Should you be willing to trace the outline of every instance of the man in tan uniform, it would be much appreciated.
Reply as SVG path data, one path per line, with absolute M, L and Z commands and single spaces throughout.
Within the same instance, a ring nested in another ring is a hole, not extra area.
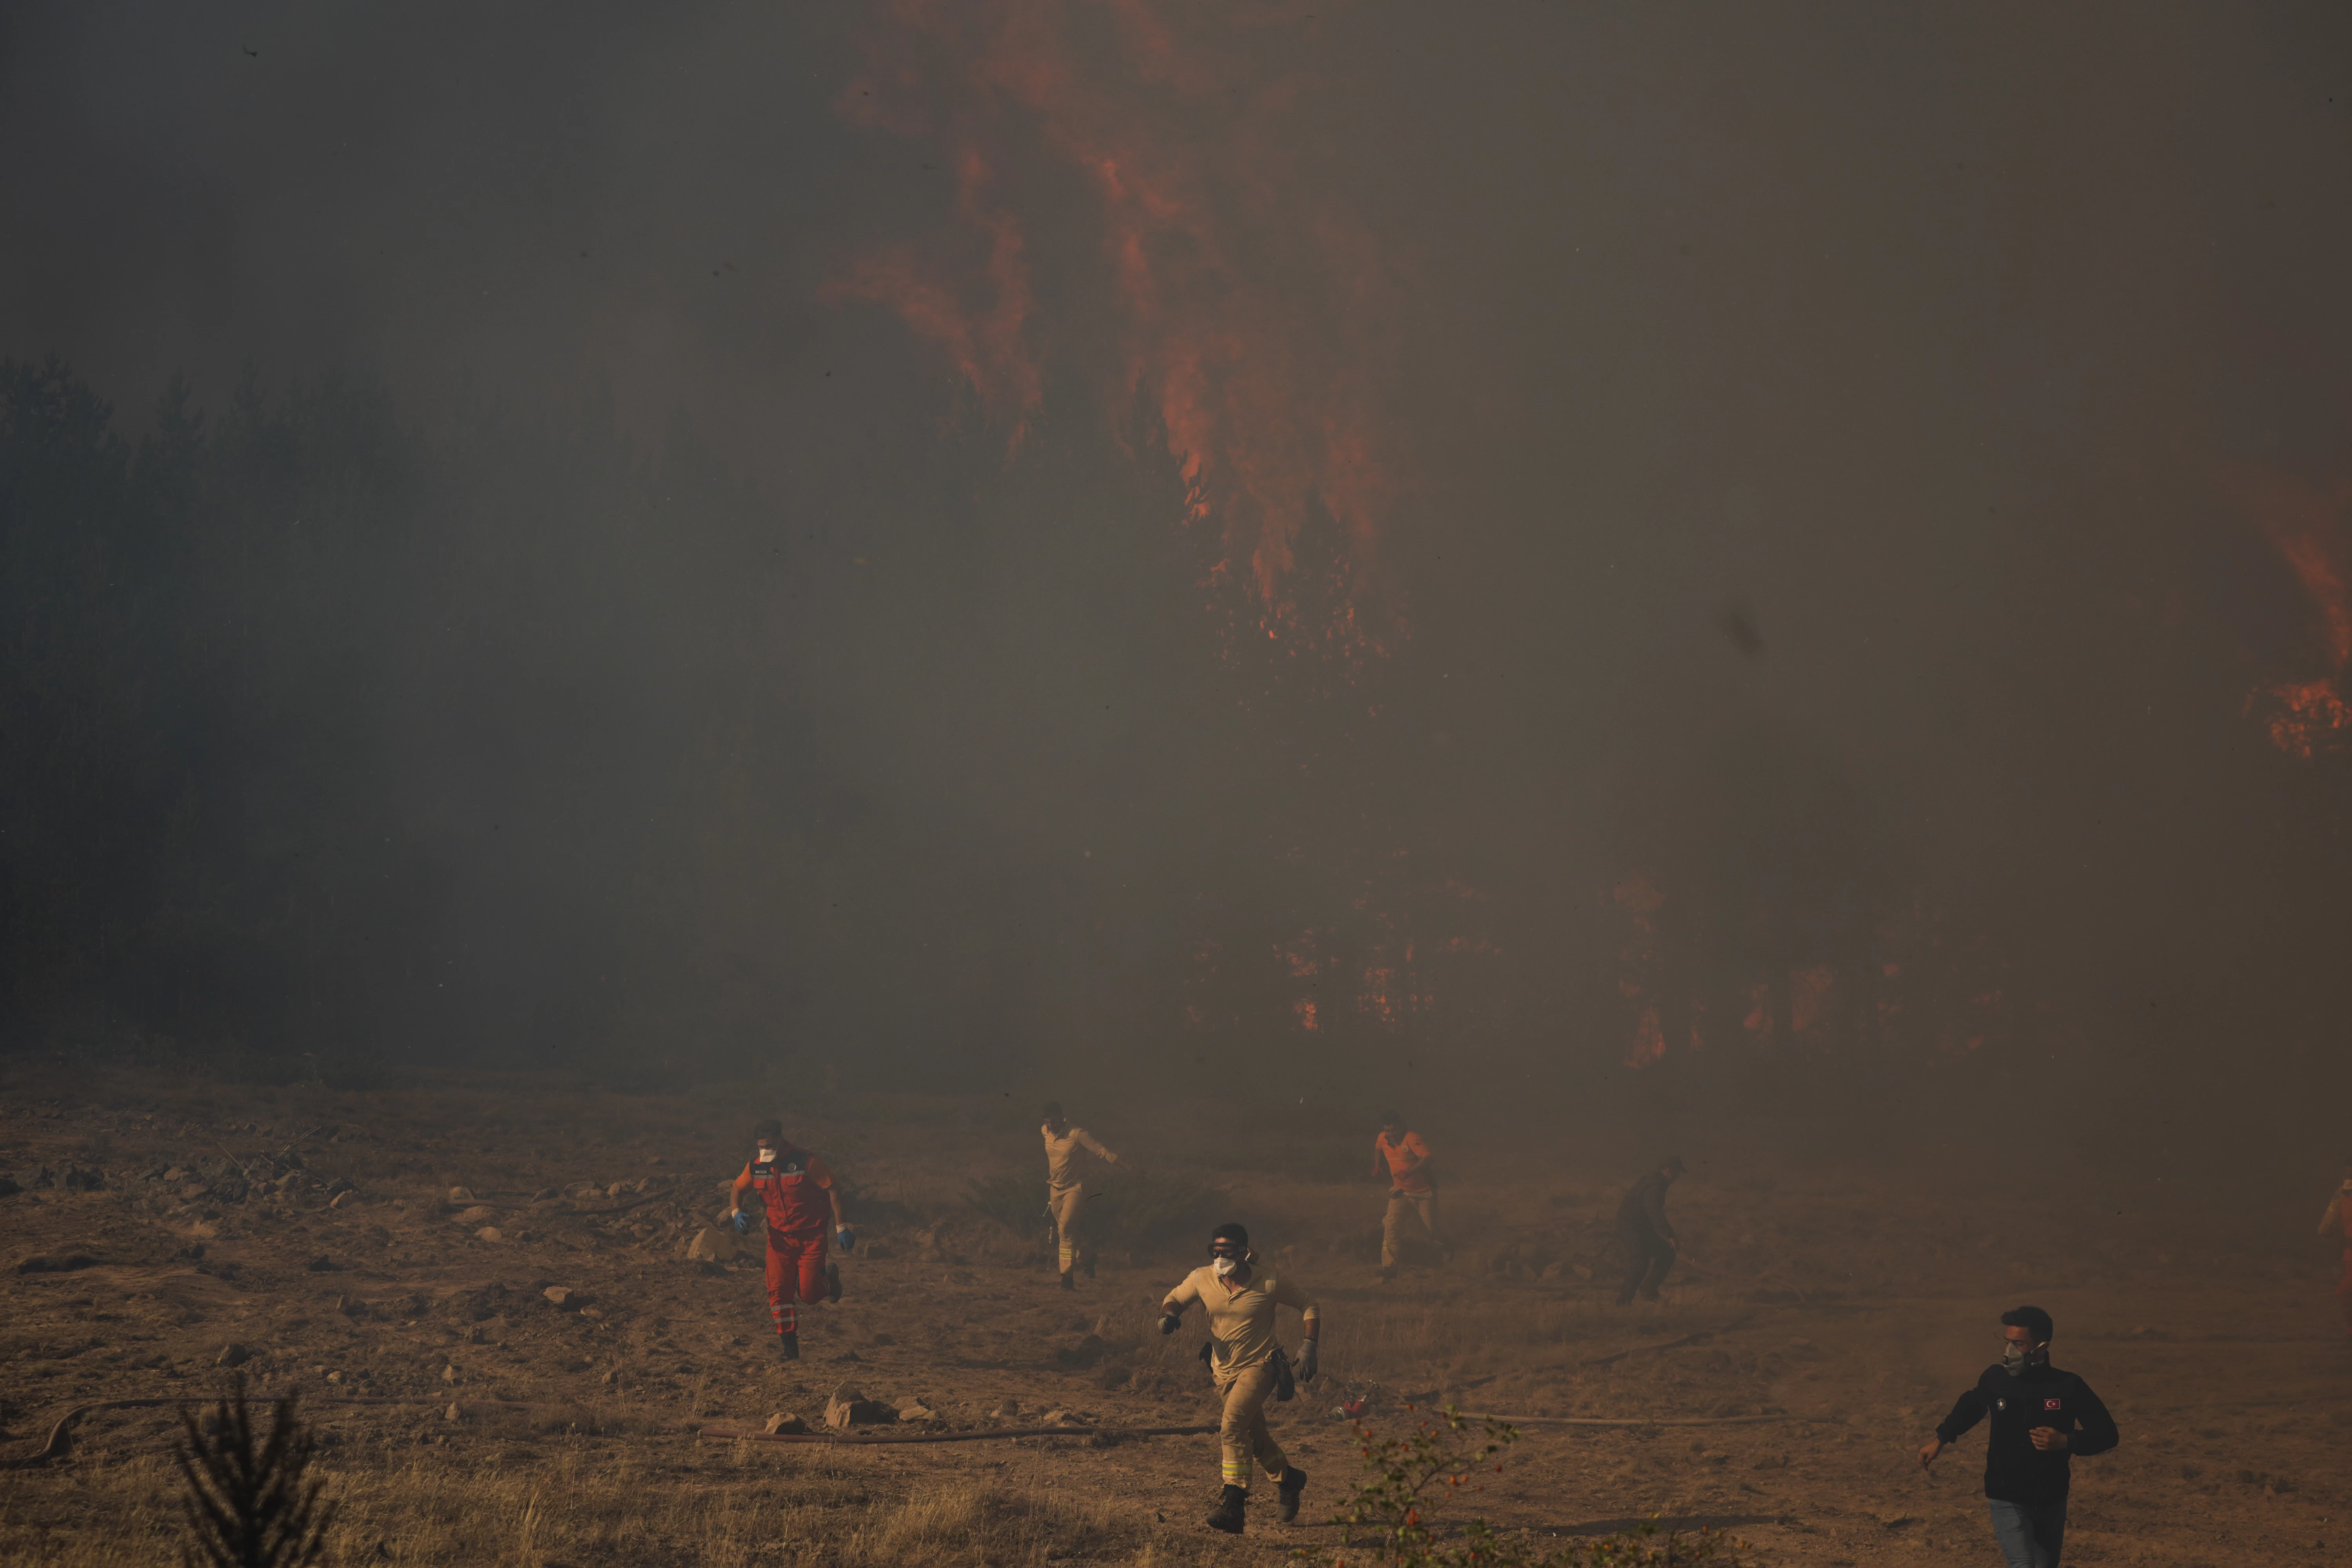
M 1090 1280 L 1097 1274 L 1093 1247 L 1085 1240 L 1084 1176 L 1089 1155 L 1113 1166 L 1121 1163 L 1118 1158 L 1083 1129 L 1068 1125 L 1059 1101 L 1048 1101 L 1044 1108 L 1043 1138 L 1048 1163 L 1048 1206 L 1057 1228 L 1060 1285 L 1064 1290 L 1075 1290 L 1074 1266 L 1081 1266 Z
M 1209 1265 L 1196 1269 L 1164 1299 L 1160 1332 L 1173 1333 L 1186 1307 L 1197 1302 L 1205 1308 L 1212 1336 L 1211 1371 L 1223 1401 L 1221 1430 L 1223 1492 L 1219 1509 L 1205 1521 L 1211 1528 L 1236 1535 L 1243 1531 L 1253 1457 L 1277 1483 L 1278 1517 L 1286 1523 L 1295 1520 L 1307 1474 L 1289 1463 L 1267 1428 L 1264 1407 L 1280 1378 L 1284 1356 L 1276 1333 L 1277 1306 L 1290 1306 L 1302 1315 L 1304 1337 L 1297 1364 L 1297 1381 L 1311 1382 L 1318 1373 L 1318 1309 L 1313 1299 L 1290 1279 L 1257 1271 L 1244 1226 L 1228 1222 L 1212 1233 Z

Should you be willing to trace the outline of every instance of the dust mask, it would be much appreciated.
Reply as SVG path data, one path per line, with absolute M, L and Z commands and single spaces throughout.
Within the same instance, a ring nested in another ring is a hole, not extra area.
M 1239 1260 L 1230 1256 L 1219 1256 L 1213 1258 L 1212 1268 L 1216 1276 L 1223 1278 L 1232 1275 L 1239 1266 Z
M 777 1152 L 774 1148 L 763 1145 L 758 1151 L 760 1163 L 773 1163 L 777 1157 Z

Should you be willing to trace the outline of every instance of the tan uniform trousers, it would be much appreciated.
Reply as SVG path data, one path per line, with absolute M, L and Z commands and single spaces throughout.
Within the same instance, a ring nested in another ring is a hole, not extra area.
M 1252 1458 L 1255 1458 L 1269 1477 L 1279 1479 L 1288 1468 L 1286 1457 L 1272 1437 L 1264 1411 L 1276 1384 L 1276 1370 L 1270 1362 L 1245 1370 L 1218 1384 L 1224 1399 L 1220 1429 L 1223 1484 L 1246 1489 L 1249 1485 Z
M 1060 1272 L 1066 1274 L 1081 1260 L 1090 1266 L 1093 1260 L 1093 1249 L 1083 1237 L 1085 1190 L 1082 1184 L 1075 1184 L 1062 1191 L 1049 1194 L 1049 1202 L 1057 1226 L 1058 1244 L 1058 1262 Z
M 1442 1248 L 1445 1246 L 1438 1229 L 1436 1192 L 1414 1194 L 1392 1190 L 1384 1216 L 1382 1231 L 1381 1267 L 1396 1268 L 1400 1261 L 1408 1216 L 1415 1217 L 1433 1241 Z

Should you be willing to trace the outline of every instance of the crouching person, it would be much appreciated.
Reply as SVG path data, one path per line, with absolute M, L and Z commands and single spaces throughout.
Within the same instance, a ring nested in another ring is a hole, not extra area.
M 1223 1493 L 1219 1508 L 1205 1521 L 1211 1528 L 1234 1534 L 1243 1532 L 1253 1459 L 1277 1483 L 1278 1517 L 1286 1523 L 1296 1519 L 1307 1474 L 1289 1462 L 1268 1431 L 1264 1406 L 1288 1368 L 1276 1332 L 1277 1306 L 1290 1306 L 1302 1316 L 1304 1338 L 1295 1370 L 1298 1382 L 1310 1382 L 1317 1375 L 1319 1316 L 1316 1302 L 1295 1281 L 1259 1271 L 1244 1226 L 1229 1223 L 1216 1227 L 1209 1245 L 1210 1264 L 1196 1269 L 1164 1299 L 1160 1332 L 1173 1333 L 1188 1306 L 1202 1304 L 1213 1336 L 1207 1359 L 1223 1405 L 1221 1429 Z

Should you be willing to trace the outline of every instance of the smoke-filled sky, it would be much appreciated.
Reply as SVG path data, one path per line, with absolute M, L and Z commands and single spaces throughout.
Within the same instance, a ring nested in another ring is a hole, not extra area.
M 2011 1030 L 2178 1061 L 2219 1032 L 2300 1073 L 2344 1000 L 2343 758 L 2331 752 L 2351 633 L 2352 359 L 2352 24 L 2340 7 L 1595 7 L 1016 0 L 870 6 L 92 4 L 0 14 L 0 354 L 63 354 L 139 425 L 175 370 L 216 405 L 247 363 L 273 385 L 351 367 L 383 377 L 414 426 L 438 429 L 460 392 L 560 419 L 611 418 L 648 463 L 724 475 L 730 498 L 611 551 L 609 661 L 572 694 L 601 737 L 576 757 L 539 749 L 548 684 L 492 679 L 465 726 L 420 695 L 387 740 L 415 834 L 465 889 L 451 921 L 482 993 L 564 985 L 576 960 L 642 986 L 634 1029 L 670 1012 L 748 1044 L 772 1034 L 1048 1061 L 1210 1034 L 1620 1058 L 1643 1030 L 1622 879 L 1730 910 L 1719 946 L 1782 968 L 1857 962 L 1900 921 L 2007 968 Z M 525 934 L 579 900 L 612 900 L 597 956 L 551 957 Z M 1250 963 L 1306 987 L 1244 1018 L 1213 977 Z M 483 847 L 513 814 L 552 823 L 524 850 Z

